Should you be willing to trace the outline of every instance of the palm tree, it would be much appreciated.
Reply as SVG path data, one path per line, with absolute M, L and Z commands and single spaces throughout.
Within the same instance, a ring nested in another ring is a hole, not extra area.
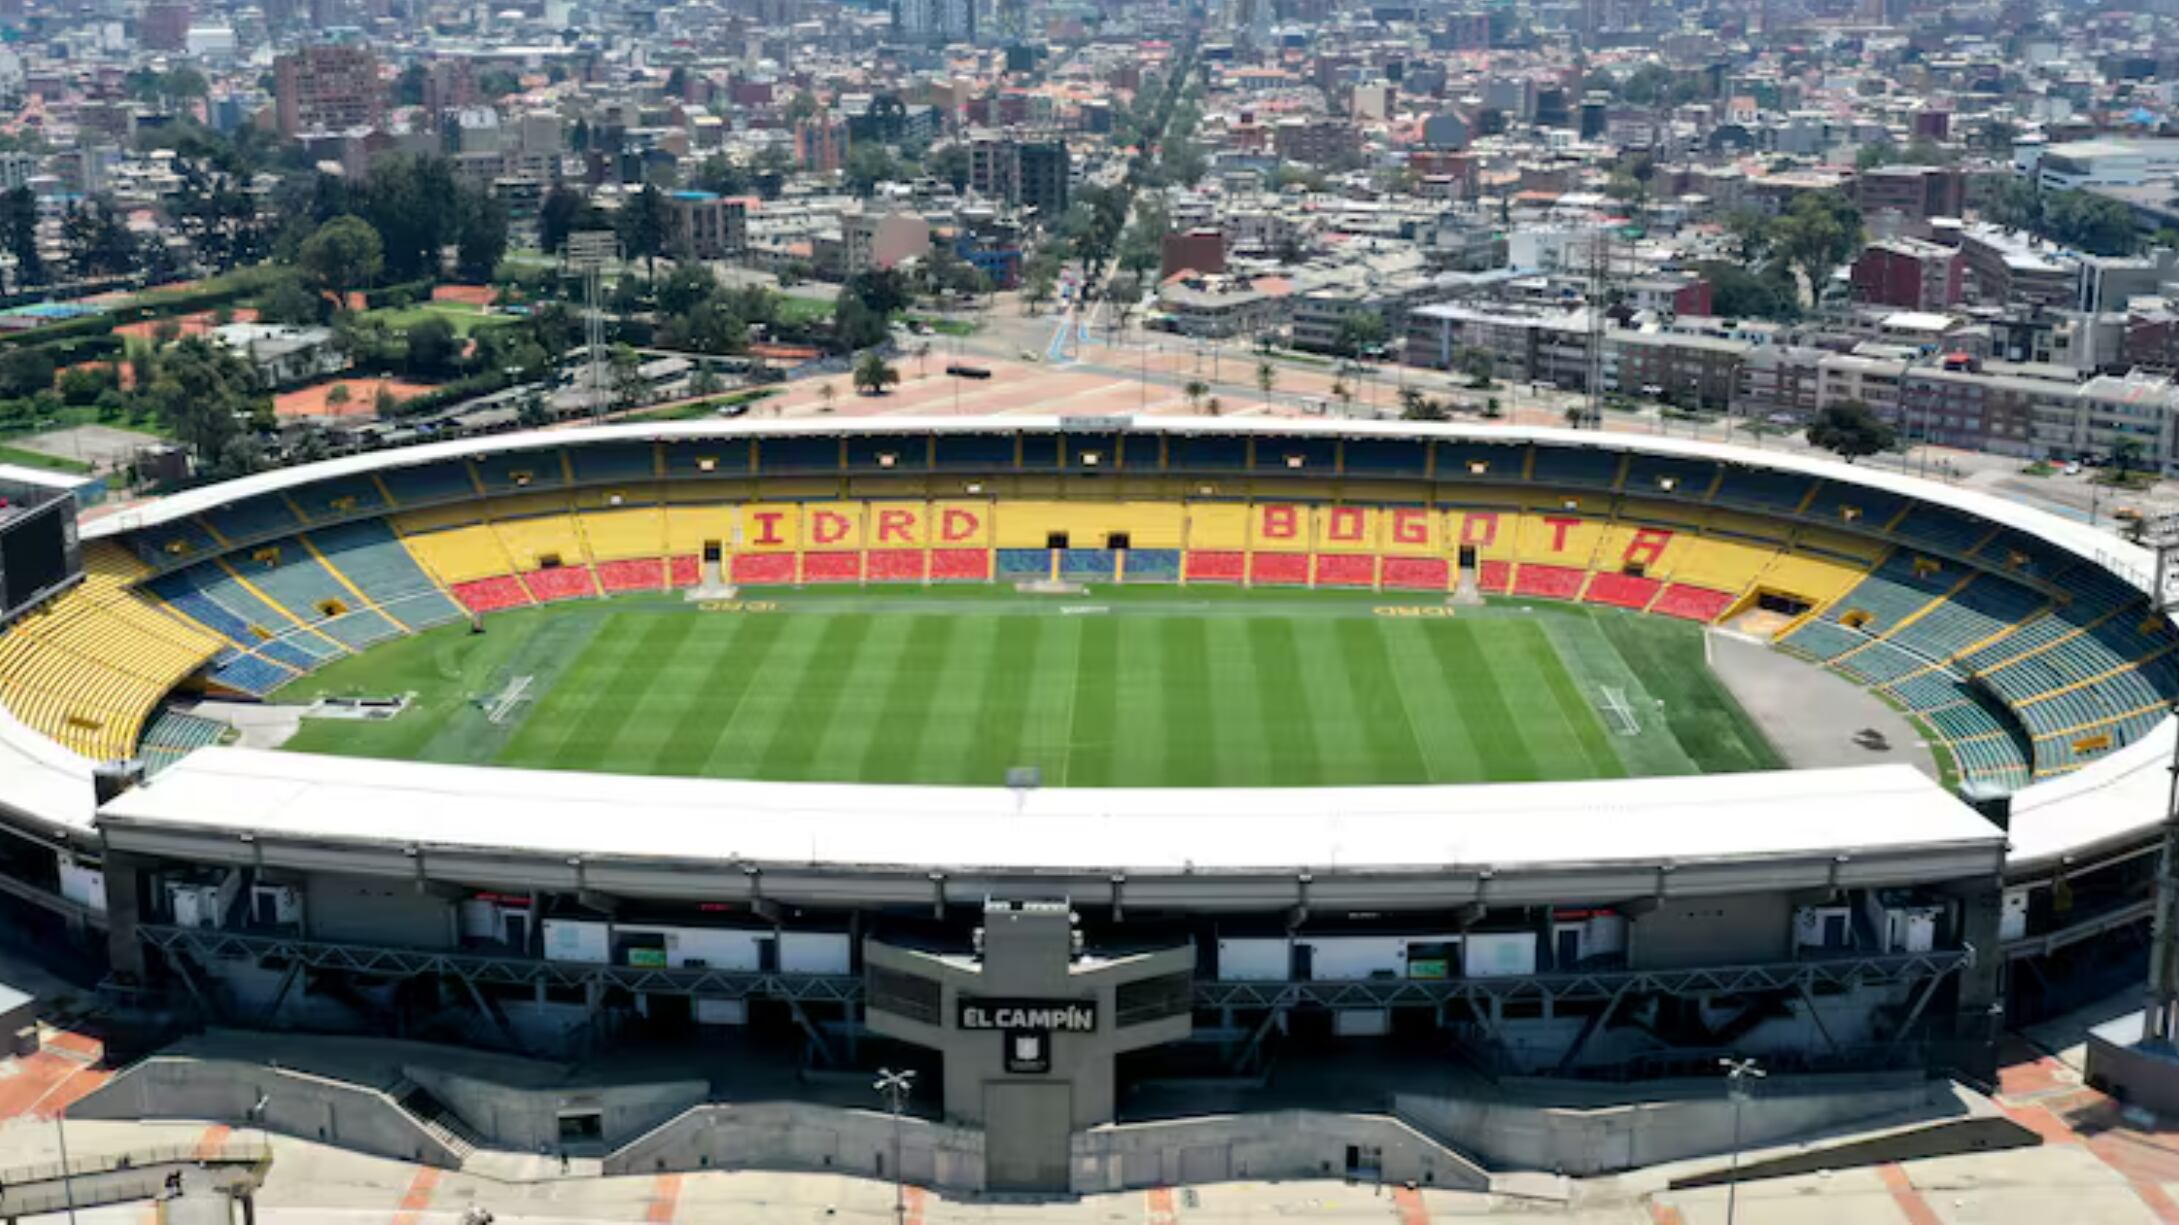
M 1209 391 L 1208 385 L 1200 379 L 1192 379 L 1184 385 L 1183 391 L 1192 411 L 1201 411 L 1202 402 Z
M 1269 360 L 1259 360 L 1256 371 L 1256 381 L 1263 394 L 1267 411 L 1271 408 L 1271 393 L 1277 382 L 1277 370 Z
M 836 396 L 836 387 L 831 381 L 825 381 L 818 389 L 818 394 L 822 402 L 822 411 L 829 414 L 833 409 L 833 402 Z
M 1336 377 L 1331 389 L 1331 394 L 1341 402 L 1343 413 L 1350 410 L 1354 398 L 1352 388 L 1342 379 Z
M 1208 398 L 1204 406 L 1206 414 L 1212 417 L 1218 417 L 1222 415 L 1223 407 L 1219 397 L 1213 396 Z

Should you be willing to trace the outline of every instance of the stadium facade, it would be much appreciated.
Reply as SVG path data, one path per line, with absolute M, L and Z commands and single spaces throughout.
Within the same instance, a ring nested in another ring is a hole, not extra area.
M 446 1036 L 540 1052 L 652 1033 L 797 1033 L 810 1063 L 852 1066 L 864 1043 L 904 1044 L 932 1063 L 946 1119 L 984 1135 L 980 1180 L 991 1188 L 1080 1189 L 1080 1136 L 1120 1116 L 1129 1089 L 1186 1067 L 1258 1070 L 1268 1054 L 1423 1046 L 1493 1072 L 1629 1078 L 1706 1067 L 1724 1050 L 1807 1071 L 1908 1066 L 1987 1077 L 1999 1028 L 2139 969 L 2179 691 L 2179 633 L 2147 602 L 2149 555 L 2098 531 L 1980 494 L 1828 461 L 1678 440 L 1496 427 L 1027 419 L 616 426 L 417 447 L 269 473 L 176 496 L 83 528 L 84 577 L 0 635 L 0 891 L 106 960 L 115 989 L 162 991 L 227 1024 Z M 176 689 L 249 697 L 395 636 L 516 605 L 703 584 L 1050 581 L 1368 587 L 1392 610 L 1439 610 L 1464 591 L 1578 600 L 1754 632 L 1908 711 L 1953 764 L 1972 805 L 1907 766 L 1559 784 L 1242 790 L 899 787 L 611 777 L 199 747 L 151 779 L 103 763 L 175 753 L 155 712 Z

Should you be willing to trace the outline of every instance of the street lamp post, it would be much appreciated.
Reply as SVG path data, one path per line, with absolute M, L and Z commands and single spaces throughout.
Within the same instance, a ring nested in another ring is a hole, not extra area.
M 905 1225 L 906 1216 L 903 1172 L 901 1166 L 902 1137 L 901 1133 L 902 1115 L 906 1098 L 911 1093 L 915 1072 L 912 1068 L 896 1071 L 881 1067 L 873 1087 L 886 1098 L 892 1121 L 892 1156 L 891 1161 L 895 1192 L 894 1212 L 896 1225 Z
M 1737 1173 L 1741 1142 L 1741 1109 L 1750 1093 L 1746 1082 L 1750 1079 L 1760 1080 L 1767 1075 L 1753 1058 L 1740 1059 L 1722 1058 L 1718 1061 L 1726 1074 L 1729 1097 L 1733 1105 L 1732 1138 L 1727 1187 L 1726 1225 L 1732 1225 L 1735 1218 L 1737 1195 Z

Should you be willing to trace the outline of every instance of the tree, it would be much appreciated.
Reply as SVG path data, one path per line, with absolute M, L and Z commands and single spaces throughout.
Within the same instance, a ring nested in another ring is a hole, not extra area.
M 407 331 L 407 368 L 410 373 L 424 377 L 441 377 L 454 373 L 460 361 L 462 347 L 449 320 L 433 315 L 414 324 Z
M 1343 413 L 1350 411 L 1354 396 L 1352 389 L 1343 378 L 1336 376 L 1330 390 L 1333 397 L 1340 401 Z
M 366 221 L 350 214 L 325 222 L 301 247 L 298 260 L 319 291 L 332 296 L 337 311 L 349 309 L 351 291 L 369 286 L 379 275 L 384 266 L 383 246 L 377 230 Z
M 538 220 L 540 246 L 547 252 L 557 252 L 563 247 L 569 234 L 580 231 L 607 228 L 599 212 L 579 190 L 565 186 L 556 186 L 546 194 L 540 205 Z
M 1199 378 L 1190 380 L 1184 385 L 1183 393 L 1192 411 L 1200 411 L 1203 402 L 1209 391 L 1209 385 Z
M 2131 254 L 2140 242 L 2140 231 L 2129 208 L 2121 201 L 2083 191 L 2063 191 L 2049 194 L 2044 201 L 2044 224 L 2047 235 L 2056 241 L 2102 257 Z
M 2111 450 L 2113 475 L 2116 482 L 2123 484 L 2131 474 L 2139 469 L 2144 451 L 2143 442 L 2131 437 L 2117 440 Z
M 1257 383 L 1264 397 L 1267 410 L 1271 407 L 1271 394 L 1277 382 L 1277 369 L 1269 359 L 1263 359 L 1258 362 L 1255 374 Z
M 10 349 L 0 359 L 0 395 L 10 399 L 19 399 L 53 388 L 56 366 L 50 351 L 36 347 Z
M 886 339 L 888 328 L 886 316 L 876 312 L 851 290 L 843 288 L 836 298 L 833 322 L 834 345 L 840 352 L 853 352 L 880 344 Z
M 135 235 L 129 231 L 119 210 L 101 196 L 70 207 L 62 220 L 63 241 L 71 271 L 80 278 L 123 276 L 137 270 L 140 247 Z
M 822 403 L 821 411 L 830 414 L 833 410 L 833 405 L 837 394 L 835 385 L 829 380 L 819 386 L 818 393 Z
M 927 161 L 927 170 L 933 176 L 950 184 L 957 193 L 966 191 L 971 175 L 971 156 L 967 145 L 955 143 L 942 146 L 932 152 Z
M 48 277 L 38 243 L 37 200 L 29 187 L 20 187 L 0 195 L 0 249 L 15 259 L 14 285 L 18 290 L 43 285 Z
M 1381 314 L 1373 310 L 1357 309 L 1348 312 L 1341 320 L 1339 331 L 1340 348 L 1347 356 L 1358 360 L 1371 353 L 1384 343 L 1387 329 Z
M 325 400 L 326 404 L 330 407 L 336 408 L 347 405 L 353 397 L 350 388 L 346 382 L 336 383 L 328 389 Z
M 853 380 L 858 389 L 868 395 L 883 395 L 888 387 L 899 382 L 899 372 L 878 353 L 874 351 L 864 354 L 854 369 Z
M 871 196 L 879 183 L 893 181 L 904 177 L 903 167 L 882 145 L 858 143 L 851 146 L 843 165 L 843 181 L 850 193 L 859 197 L 867 198 Z
M 1876 415 L 1867 405 L 1857 401 L 1847 401 L 1825 407 L 1807 429 L 1806 438 L 1811 445 L 1837 454 L 1849 463 L 1859 458 L 1891 449 L 1897 442 L 1896 430 Z
M 1799 269 L 1808 283 L 1812 298 L 1819 303 L 1832 272 L 1860 251 L 1864 237 L 1860 210 L 1846 195 L 1837 191 L 1802 193 L 1770 229 L 1780 256 Z
M 664 253 L 670 228 L 670 207 L 655 186 L 646 184 L 636 195 L 623 201 L 616 225 L 625 258 L 642 258 L 646 264 L 646 279 L 655 280 L 655 259 Z
M 1798 290 L 1784 264 L 1775 262 L 1763 265 L 1760 271 L 1752 271 L 1740 265 L 1720 262 L 1703 262 L 1696 269 L 1711 286 L 1713 310 L 1719 317 L 1731 319 L 1764 319 L 1790 323 L 1801 316 Z
M 504 204 L 486 194 L 479 193 L 462 208 L 456 235 L 456 274 L 468 282 L 481 283 L 490 281 L 504 256 L 508 243 L 508 218 Z

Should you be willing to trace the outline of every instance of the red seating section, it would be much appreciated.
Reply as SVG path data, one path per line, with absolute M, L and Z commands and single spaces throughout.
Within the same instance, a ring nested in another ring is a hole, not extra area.
M 1250 582 L 1261 584 L 1279 584 L 1306 585 L 1309 577 L 1309 555 L 1301 553 L 1284 554 L 1278 553 L 1258 553 L 1251 557 Z
M 1511 567 L 1510 563 L 1503 561 L 1485 560 L 1480 562 L 1478 569 L 1478 587 L 1484 592 L 1502 594 L 1508 591 Z
M 669 558 L 668 586 L 677 588 L 697 586 L 701 581 L 701 559 L 695 555 L 682 555 Z
M 858 582 L 862 575 L 862 556 L 858 551 L 843 552 L 812 552 L 803 554 L 801 578 L 804 583 L 823 582 Z
M 935 580 L 989 580 L 991 572 L 991 555 L 987 549 L 933 549 L 930 553 L 930 579 Z
M 533 603 L 529 590 L 515 576 L 507 575 L 455 584 L 450 589 L 455 598 L 466 608 L 475 613 L 484 613 Z
M 1242 582 L 1245 575 L 1245 555 L 1239 551 L 1190 551 L 1184 557 L 1184 575 L 1187 582 Z
M 660 589 L 665 567 L 659 558 L 644 559 L 624 559 L 601 562 L 595 567 L 601 587 L 607 592 L 622 592 Z
M 1381 586 L 1389 588 L 1446 592 L 1451 578 L 1449 563 L 1443 559 L 1399 557 L 1386 557 L 1383 561 Z
M 1692 586 L 1674 584 L 1668 587 L 1649 609 L 1655 613 L 1704 622 L 1712 621 L 1732 607 L 1735 597 L 1731 593 Z
M 871 581 L 918 582 L 925 578 L 925 555 L 921 550 L 873 550 L 867 553 L 866 574 Z
M 1645 608 L 1663 585 L 1656 580 L 1613 572 L 1599 572 L 1591 580 L 1583 598 L 1587 602 L 1636 609 Z
M 1581 569 L 1535 564 L 1522 564 L 1517 570 L 1515 590 L 1516 594 L 1560 599 L 1574 599 L 1580 591 L 1583 579 L 1587 572 Z
M 1339 586 L 1370 587 L 1375 585 L 1377 558 L 1373 555 L 1333 554 L 1318 554 L 1315 559 L 1315 583 L 1321 586 Z
M 564 566 L 529 572 L 522 579 L 539 603 L 594 596 L 598 589 L 587 566 Z
M 736 583 L 779 584 L 791 584 L 795 578 L 795 556 L 790 553 L 773 554 L 746 554 L 734 556 L 732 564 L 732 581 Z

